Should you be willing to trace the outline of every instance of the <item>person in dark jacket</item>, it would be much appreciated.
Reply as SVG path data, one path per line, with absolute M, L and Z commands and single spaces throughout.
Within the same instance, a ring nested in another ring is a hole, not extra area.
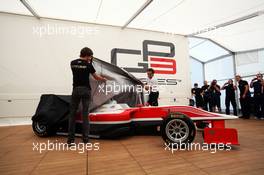
M 256 78 L 252 79 L 251 84 L 250 82 L 250 87 L 254 89 L 254 100 L 255 114 L 258 120 L 259 119 L 264 119 L 264 106 L 263 89 L 262 83 L 263 81 L 263 75 L 259 73 L 259 74 L 256 75 Z
M 204 105 L 203 104 L 202 92 L 201 88 L 199 88 L 197 83 L 194 83 L 194 88 L 192 88 L 191 93 L 192 91 L 192 95 L 194 95 L 196 103 L 196 107 L 199 108 L 203 108 Z
M 233 80 L 231 79 L 229 79 L 228 82 L 227 82 L 222 86 L 221 90 L 225 90 L 226 92 L 225 102 L 226 110 L 226 114 L 229 115 L 230 113 L 230 103 L 232 104 L 234 115 L 237 115 L 237 106 L 235 96 L 235 92 L 237 89 L 237 87 L 233 84 Z
M 243 80 L 242 79 L 240 75 L 236 75 L 236 81 L 238 82 L 238 86 L 240 91 L 240 102 L 242 114 L 243 115 L 238 118 L 249 119 L 250 117 L 250 97 L 251 97 L 250 95 L 249 86 L 247 81 Z
M 216 107 L 218 108 L 218 112 L 221 112 L 221 106 L 220 95 L 221 97 L 220 87 L 217 83 L 217 80 L 213 80 L 211 83 L 210 88 L 209 86 L 209 91 L 211 95 L 210 95 L 211 97 L 209 103 L 210 111 L 215 112 L 216 112 Z
M 207 81 L 204 81 L 204 85 L 201 87 L 203 98 L 204 105 L 203 109 L 207 111 L 208 111 L 208 107 L 210 98 L 210 94 L 209 89 L 210 86 L 209 86 Z

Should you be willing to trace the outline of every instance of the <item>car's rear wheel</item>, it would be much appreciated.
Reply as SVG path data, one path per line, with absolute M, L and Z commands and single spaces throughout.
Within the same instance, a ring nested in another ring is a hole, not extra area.
M 37 136 L 42 137 L 50 136 L 50 135 L 54 134 L 53 130 L 52 130 L 46 125 L 36 121 L 33 121 L 32 126 L 34 132 Z
M 185 143 L 190 143 L 194 140 L 196 132 L 195 126 L 192 120 L 190 119 L 186 116 L 182 114 L 176 114 L 178 115 L 170 114 L 167 119 L 164 120 L 164 122 L 161 127 L 161 133 L 162 137 L 166 143 L 170 144 L 172 143 L 176 144 Z

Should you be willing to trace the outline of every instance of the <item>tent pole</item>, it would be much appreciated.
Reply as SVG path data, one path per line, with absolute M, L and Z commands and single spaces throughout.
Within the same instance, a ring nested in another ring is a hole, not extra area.
M 122 29 L 126 28 L 141 12 L 147 7 L 148 7 L 153 0 L 147 0 L 140 8 L 126 23 L 122 26 Z
M 29 4 L 26 0 L 20 0 L 21 3 L 30 11 L 32 15 L 36 17 L 38 19 L 40 19 L 40 17 L 35 11 Z
M 235 85 L 237 88 L 238 82 L 237 82 L 235 77 L 237 74 L 237 68 L 236 70 L 237 65 L 236 67 L 235 53 L 232 53 L 233 63 L 234 78 Z M 235 94 L 236 102 L 237 112 L 239 112 L 239 103 L 238 90 L 237 90 Z

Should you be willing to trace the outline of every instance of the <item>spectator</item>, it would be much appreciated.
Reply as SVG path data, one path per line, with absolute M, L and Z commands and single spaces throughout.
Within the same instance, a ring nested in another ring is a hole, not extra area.
M 199 88 L 197 83 L 194 84 L 194 88 L 192 88 L 191 93 L 192 91 L 192 95 L 194 95 L 196 103 L 196 107 L 199 108 L 203 108 L 203 103 L 202 92 L 201 88 Z
M 220 87 L 217 83 L 217 80 L 213 80 L 209 88 L 209 92 L 211 93 L 211 97 L 209 101 L 209 103 L 210 111 L 215 112 L 216 112 L 216 107 L 218 108 L 218 112 L 221 112 L 221 106 L 220 95 L 221 97 Z
M 263 90 L 262 81 L 263 83 L 263 78 L 262 73 L 261 75 L 260 73 L 256 75 L 256 78 L 252 79 L 251 84 L 250 82 L 250 87 L 254 89 L 254 100 L 255 114 L 257 119 L 264 119 L 264 105 Z
M 264 96 L 264 80 L 262 80 L 262 90 L 261 91 Z
M 210 98 L 209 86 L 207 81 L 204 81 L 204 85 L 201 87 L 203 98 L 204 105 L 203 108 L 204 110 L 208 111 L 209 100 Z
M 233 109 L 234 115 L 237 115 L 237 106 L 235 96 L 235 92 L 237 89 L 237 87 L 233 84 L 233 80 L 231 79 L 229 79 L 228 82 L 227 82 L 222 86 L 221 90 L 225 90 L 226 92 L 225 104 L 226 108 L 226 114 L 229 115 L 230 113 L 230 102 L 231 102 Z
M 240 91 L 240 102 L 241 106 L 242 116 L 238 117 L 240 118 L 249 119 L 250 117 L 250 95 L 249 86 L 247 81 L 243 80 L 242 79 L 240 75 L 236 75 L 236 81 L 238 82 L 238 86 Z

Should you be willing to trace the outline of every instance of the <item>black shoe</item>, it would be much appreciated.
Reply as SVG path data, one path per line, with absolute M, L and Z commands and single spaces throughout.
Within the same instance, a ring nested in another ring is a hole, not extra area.
M 74 139 L 68 139 L 67 142 L 68 146 L 72 146 L 74 143 Z
M 83 143 L 86 143 L 84 144 L 89 143 L 89 138 L 83 138 Z
M 246 117 L 242 116 L 240 116 L 238 117 L 244 119 Z

